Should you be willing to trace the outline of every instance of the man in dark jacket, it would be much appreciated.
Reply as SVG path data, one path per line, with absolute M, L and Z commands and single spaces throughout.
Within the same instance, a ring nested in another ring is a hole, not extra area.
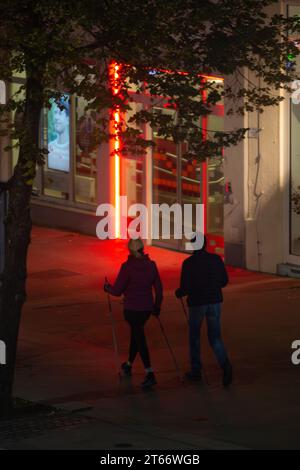
M 201 380 L 200 339 L 200 333 L 202 322 L 206 317 L 209 343 L 213 350 L 219 364 L 223 371 L 223 385 L 228 386 L 232 381 L 232 367 L 227 355 L 221 336 L 221 325 L 220 321 L 221 313 L 221 306 L 223 299 L 222 292 L 222 288 L 226 286 L 228 282 L 228 277 L 225 266 L 220 256 L 215 254 L 211 254 L 206 251 L 206 237 L 204 237 L 204 242 L 202 248 L 194 251 L 192 255 L 184 261 L 182 266 L 180 286 L 175 293 L 177 298 L 187 296 L 187 301 L 189 308 L 189 335 L 190 351 L 191 371 L 186 374 L 186 377 L 191 380 Z

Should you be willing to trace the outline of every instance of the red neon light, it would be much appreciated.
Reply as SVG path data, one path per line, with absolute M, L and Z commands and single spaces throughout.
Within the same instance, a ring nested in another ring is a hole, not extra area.
M 117 105 L 113 112 L 112 128 L 113 140 L 113 147 L 114 169 L 114 194 L 115 216 L 115 237 L 120 238 L 120 171 L 120 149 L 121 147 L 120 134 L 121 114 L 120 109 Z M 110 77 L 112 93 L 116 96 L 120 93 L 121 83 L 120 74 L 120 70 L 121 66 L 116 63 L 112 63 L 110 70 Z

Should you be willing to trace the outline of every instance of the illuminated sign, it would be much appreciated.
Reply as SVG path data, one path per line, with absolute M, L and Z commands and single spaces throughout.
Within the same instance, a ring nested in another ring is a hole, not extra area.
M 50 101 L 51 107 L 48 113 L 48 168 L 54 170 L 69 172 L 70 170 L 70 98 L 66 95 L 60 100 L 59 104 L 52 99 Z

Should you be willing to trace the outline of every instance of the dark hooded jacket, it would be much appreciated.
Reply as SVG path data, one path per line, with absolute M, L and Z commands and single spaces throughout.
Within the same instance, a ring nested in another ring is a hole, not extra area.
M 228 284 L 228 277 L 226 269 L 222 259 L 218 255 L 209 253 L 204 249 L 197 251 L 183 262 L 181 274 L 180 286 L 176 293 L 177 297 L 182 297 L 187 295 L 187 302 L 189 306 L 198 306 L 223 302 L 222 290 L 220 290 Z

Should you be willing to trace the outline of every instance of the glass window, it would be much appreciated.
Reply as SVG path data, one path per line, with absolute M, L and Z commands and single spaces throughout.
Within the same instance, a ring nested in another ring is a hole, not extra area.
M 207 168 L 208 188 L 208 196 L 207 219 L 207 230 L 209 234 L 214 235 L 222 235 L 224 222 L 223 217 L 224 209 L 223 211 L 224 199 L 224 184 L 223 161 L 220 157 L 213 157 L 208 160 Z
M 95 111 L 86 109 L 87 101 L 81 97 L 76 97 L 76 153 L 75 176 L 75 197 L 76 201 L 84 203 L 96 203 L 97 183 L 97 157 L 99 149 L 99 140 L 97 137 L 97 114 Z
M 59 104 L 51 100 L 51 106 L 47 116 L 47 132 L 48 152 L 47 165 L 50 170 L 69 172 L 70 170 L 70 100 L 68 96 L 60 101 L 63 108 L 60 108 Z
M 224 216 L 224 184 L 223 161 L 223 157 L 220 151 L 220 154 L 209 158 L 207 162 L 207 184 L 208 188 L 207 213 L 207 233 L 212 236 L 223 236 Z M 224 101 L 222 97 L 212 108 L 212 112 L 207 118 L 208 137 L 213 137 L 213 132 L 224 131 Z M 224 84 L 222 80 L 214 79 L 207 80 L 213 84 L 219 92 L 222 92 Z
M 192 225 L 190 226 L 187 225 L 187 220 L 184 221 L 185 229 L 188 234 L 196 230 L 196 222 L 197 218 L 196 209 L 196 204 L 202 203 L 203 199 L 203 189 L 202 185 L 203 171 L 203 166 L 200 162 L 195 159 L 187 159 L 182 156 L 181 159 L 181 202 L 183 210 L 184 208 L 184 204 L 192 204 Z M 187 150 L 187 144 L 183 143 L 182 142 L 181 146 L 181 155 L 184 155 Z M 184 230 L 183 226 L 183 238 L 182 249 L 185 245 L 183 244 L 188 241 L 185 237 Z
M 121 195 L 127 196 L 127 202 L 128 206 L 137 203 L 144 203 L 144 191 L 145 187 L 144 182 L 144 157 L 129 158 L 122 156 L 121 159 Z
M 156 147 L 153 153 L 153 185 L 154 183 L 153 192 L 153 202 L 159 204 L 166 203 L 171 205 L 177 201 L 177 170 L 178 150 L 177 145 L 170 141 L 157 136 L 154 139 Z
M 121 195 L 127 196 L 127 201 L 129 207 L 132 204 L 145 202 L 144 166 L 145 156 L 143 155 L 135 155 L 134 153 L 126 156 L 122 155 L 120 160 L 121 164 Z M 130 102 L 131 109 L 126 112 L 126 121 L 128 122 L 131 116 L 138 112 L 142 109 L 142 105 L 140 103 Z M 129 122 L 129 126 L 142 131 L 142 127 Z
M 177 182 L 178 174 L 179 146 L 171 140 L 158 135 L 157 131 L 154 129 L 153 135 L 156 146 L 153 151 L 153 204 L 167 204 L 171 206 L 175 203 L 179 202 L 178 195 L 178 186 Z M 164 240 L 169 245 L 178 248 L 178 240 L 174 240 L 174 212 L 170 212 L 170 220 L 162 221 L 162 214 L 160 211 L 160 237 L 163 223 L 170 224 L 170 229 L 171 241 Z M 175 120 L 175 112 L 171 110 L 161 109 L 160 112 L 174 115 Z
M 42 117 L 42 129 L 41 136 L 43 144 L 48 150 L 48 154 L 45 162 L 43 179 L 44 185 L 43 190 L 43 194 L 54 197 L 68 200 L 70 197 L 69 182 L 69 174 L 71 167 L 71 145 L 70 141 L 71 123 L 71 103 L 70 96 L 66 95 L 61 99 L 60 105 L 52 100 L 50 109 L 44 109 Z
M 66 93 L 59 104 L 51 100 L 51 109 L 43 109 L 41 120 L 41 137 L 42 145 L 49 151 L 43 170 L 43 195 L 88 204 L 95 204 L 97 197 L 97 158 L 99 147 L 99 139 L 97 139 L 97 112 L 86 109 L 87 101 L 80 97 L 73 99 Z M 74 197 L 70 195 L 74 192 Z
M 153 202 L 157 204 L 165 203 L 170 206 L 178 201 L 181 205 L 192 204 L 193 210 L 193 223 L 190 232 L 196 230 L 196 204 L 205 203 L 205 210 L 206 230 L 209 240 L 213 239 L 215 245 L 222 243 L 223 229 L 223 200 L 224 186 L 223 163 L 222 155 L 208 158 L 205 163 L 200 162 L 196 159 L 189 159 L 185 157 L 187 150 L 187 144 L 183 142 L 178 146 L 171 140 L 160 137 L 154 129 L 154 138 L 156 146 L 153 152 Z M 211 113 L 205 122 L 204 139 L 210 133 L 223 130 L 224 122 L 223 114 L 224 110 L 222 100 L 212 108 Z M 181 243 L 177 240 L 171 239 L 169 245 L 180 249 L 184 247 L 185 238 Z M 174 230 L 173 226 L 174 217 L 171 212 L 171 236 Z M 161 112 L 167 112 L 164 108 Z M 213 251 L 217 251 L 216 245 Z

